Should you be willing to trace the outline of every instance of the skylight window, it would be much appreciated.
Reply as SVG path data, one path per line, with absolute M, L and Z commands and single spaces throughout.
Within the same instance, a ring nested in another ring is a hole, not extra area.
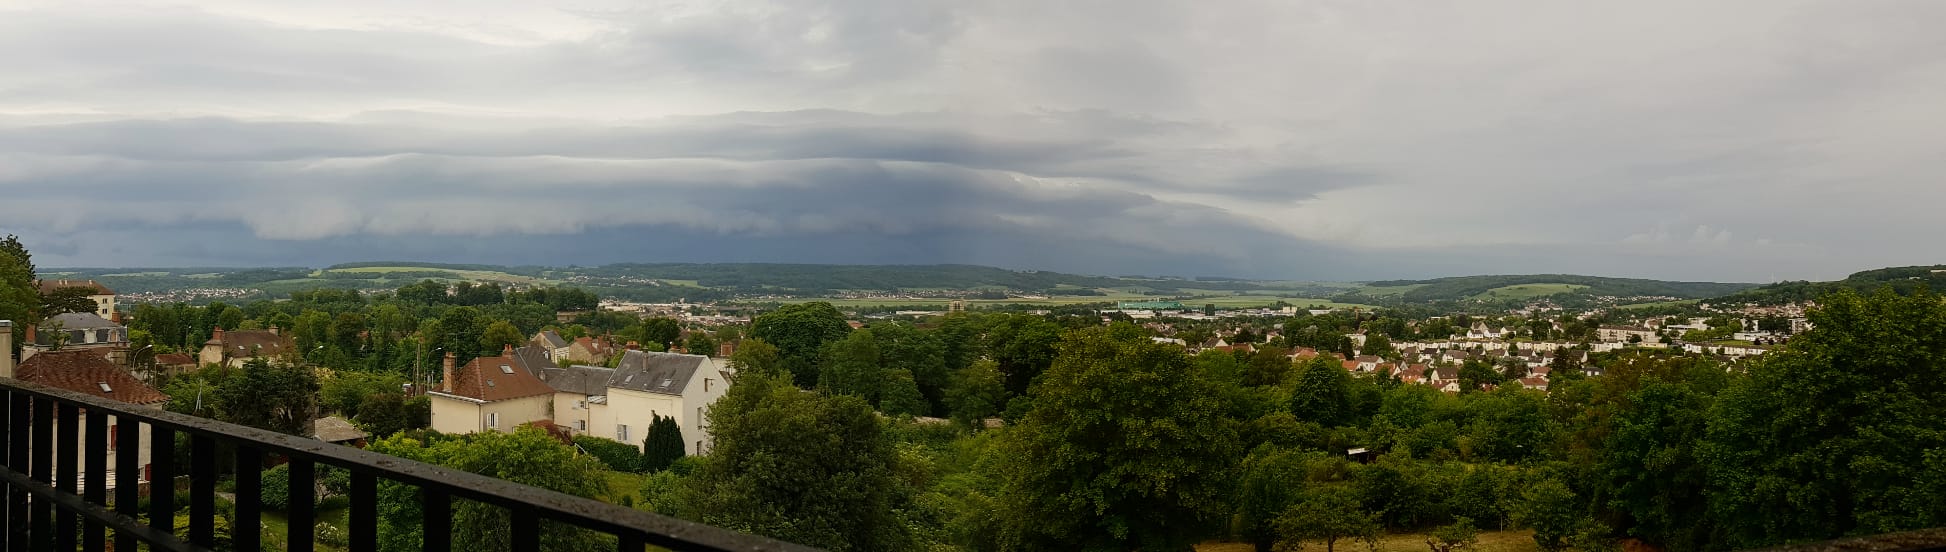
M 104 382 L 98 382 L 98 385 L 103 393 L 109 393 L 113 391 L 110 385 Z
M 510 365 L 504 365 L 504 364 L 500 366 L 501 371 L 506 374 L 512 374 L 513 370 Z
M 661 382 L 661 387 L 668 387 L 672 384 L 673 380 L 671 379 L 666 379 Z

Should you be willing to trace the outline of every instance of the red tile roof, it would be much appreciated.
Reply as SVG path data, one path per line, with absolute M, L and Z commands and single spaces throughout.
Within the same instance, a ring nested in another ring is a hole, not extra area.
M 39 353 L 19 365 L 15 377 L 20 380 L 132 404 L 146 405 L 166 402 L 168 397 L 146 385 L 104 357 L 99 350 L 67 350 Z
M 92 289 L 94 295 L 112 295 L 116 293 L 100 283 L 93 280 L 75 280 L 60 279 L 56 280 L 40 280 L 38 284 L 40 293 L 44 295 L 50 294 L 60 289 L 72 287 L 87 288 Z
M 477 358 L 455 371 L 450 394 L 489 402 L 552 394 L 555 390 L 529 371 L 521 367 L 518 360 L 512 355 Z
M 167 353 L 158 355 L 154 358 L 157 364 L 167 366 L 192 365 L 197 364 L 197 358 L 191 355 L 182 353 Z

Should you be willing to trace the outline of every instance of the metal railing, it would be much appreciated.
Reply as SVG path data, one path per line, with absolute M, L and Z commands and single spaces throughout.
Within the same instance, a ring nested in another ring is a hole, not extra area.
M 648 544 L 676 551 L 813 551 L 806 547 L 378 453 L 207 419 L 156 410 L 0 377 L 0 484 L 5 486 L 0 551 L 104 550 L 112 533 L 113 550 L 132 551 L 144 543 L 149 550 L 206 551 L 216 544 L 218 444 L 235 452 L 235 496 L 230 541 L 252 550 L 262 540 L 262 483 L 258 469 L 271 454 L 289 459 L 288 550 L 312 550 L 317 467 L 329 466 L 349 471 L 348 550 L 377 550 L 379 479 L 417 487 L 422 504 L 423 551 L 451 551 L 454 499 L 470 500 L 508 509 L 512 551 L 540 550 L 541 521 L 554 521 L 614 536 L 619 551 L 642 552 Z M 187 528 L 175 526 L 178 510 L 172 485 L 162 482 L 148 498 L 147 523 L 141 522 L 141 426 L 149 427 L 150 480 L 170 483 L 179 475 L 189 476 Z M 187 435 L 189 465 L 177 466 L 176 434 Z M 115 417 L 116 466 L 107 466 L 110 416 Z M 113 473 L 114 501 L 108 501 L 109 473 Z

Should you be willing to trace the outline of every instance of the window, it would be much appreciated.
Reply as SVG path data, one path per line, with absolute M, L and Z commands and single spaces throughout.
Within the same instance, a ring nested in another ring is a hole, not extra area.
M 513 374 L 513 370 L 510 365 L 501 365 L 500 367 L 501 371 L 505 374 Z
M 617 440 L 624 442 L 630 442 L 629 433 L 629 427 L 626 425 L 617 425 Z
M 487 426 L 491 428 L 498 428 L 497 417 L 497 413 L 488 413 Z
M 573 408 L 578 409 L 586 409 L 586 404 L 585 400 L 576 400 Z
M 713 383 L 713 379 L 707 378 L 705 380 L 704 392 L 709 392 L 711 389 Z
M 116 451 L 119 431 L 119 423 L 112 425 L 108 427 L 108 450 L 111 452 Z
M 112 389 L 110 385 L 104 382 L 98 382 L 98 386 L 103 393 L 112 393 Z
M 577 431 L 586 431 L 586 420 L 576 420 L 575 422 L 574 429 Z
M 696 424 L 701 424 L 704 419 L 704 407 L 698 407 L 697 410 L 695 421 Z

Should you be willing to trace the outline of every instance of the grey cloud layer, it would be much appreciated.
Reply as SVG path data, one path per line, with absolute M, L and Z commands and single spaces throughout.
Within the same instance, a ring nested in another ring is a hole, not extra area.
M 1734 280 L 1828 277 L 1875 266 L 1939 262 L 1946 158 L 1936 131 L 1946 124 L 1946 37 L 1929 24 L 1946 16 L 1946 4 L 1921 0 L 1866 3 L 1799 0 L 1549 3 L 1491 0 L 1446 5 L 1398 0 L 1203 3 L 1163 0 L 1046 2 L 867 0 L 672 2 L 572 1 L 555 10 L 482 1 L 463 13 L 361 0 L 302 6 L 220 0 L 201 11 L 163 5 L 80 6 L 54 2 L 0 13 L 0 229 L 42 240 L 55 263 L 294 262 L 318 258 L 466 255 L 445 260 L 502 262 L 493 244 L 561 243 L 561 261 L 826 259 L 851 262 L 974 262 L 1067 270 L 1369 278 L 1526 271 Z M 686 248 L 626 239 L 636 233 L 710 245 Z M 183 246 L 224 232 L 236 247 Z

